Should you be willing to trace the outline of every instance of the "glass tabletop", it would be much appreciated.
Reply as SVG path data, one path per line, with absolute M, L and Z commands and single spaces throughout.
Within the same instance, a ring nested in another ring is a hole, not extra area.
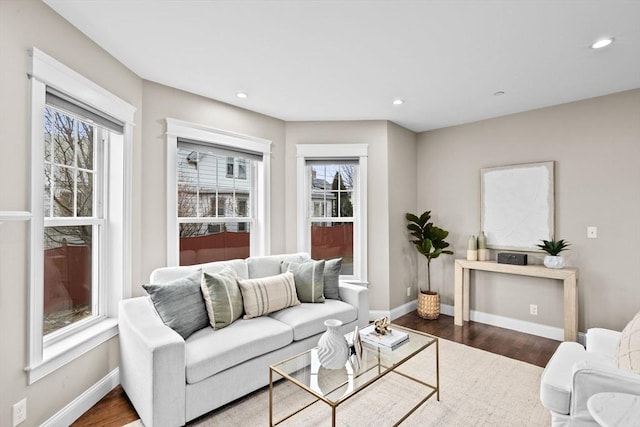
M 373 345 L 363 342 L 363 353 L 359 365 L 348 360 L 343 369 L 329 369 L 322 367 L 318 359 L 317 347 L 271 366 L 271 369 L 281 376 L 299 385 L 317 397 L 331 404 L 338 404 L 394 369 L 418 353 L 436 342 L 438 338 L 392 324 L 390 328 L 400 330 L 409 334 L 409 339 L 393 350 Z M 347 340 L 350 341 L 350 333 Z

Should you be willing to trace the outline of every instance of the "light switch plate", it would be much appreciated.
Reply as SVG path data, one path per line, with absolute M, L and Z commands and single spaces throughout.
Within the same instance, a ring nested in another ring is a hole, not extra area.
M 588 226 L 587 229 L 587 237 L 590 238 L 597 238 L 597 227 L 593 226 Z

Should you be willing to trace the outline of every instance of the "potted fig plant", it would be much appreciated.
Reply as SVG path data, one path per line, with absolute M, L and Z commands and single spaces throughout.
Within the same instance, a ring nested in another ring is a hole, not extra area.
M 555 268 L 559 269 L 564 267 L 565 261 L 563 256 L 559 255 L 562 251 L 567 250 L 567 247 L 571 244 L 563 239 L 559 240 L 550 240 L 552 241 L 545 240 L 541 240 L 543 244 L 537 244 L 536 246 L 548 254 L 544 259 L 544 265 L 548 268 Z
M 430 276 L 430 265 L 431 261 L 443 254 L 454 254 L 451 250 L 445 249 L 451 246 L 445 240 L 450 232 L 433 225 L 433 223 L 429 221 L 431 217 L 431 211 L 426 211 L 419 216 L 411 213 L 406 213 L 406 218 L 408 222 L 407 227 L 411 235 L 410 240 L 415 246 L 419 253 L 425 257 L 427 261 L 427 282 L 426 291 L 421 289 L 418 298 L 418 315 L 423 318 L 428 319 L 436 319 L 440 313 L 440 303 L 439 294 L 431 290 Z

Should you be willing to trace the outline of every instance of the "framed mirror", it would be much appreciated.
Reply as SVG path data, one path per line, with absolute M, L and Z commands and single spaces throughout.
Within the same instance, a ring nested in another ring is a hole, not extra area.
M 481 228 L 487 237 L 487 248 L 513 250 L 537 251 L 536 245 L 541 239 L 552 240 L 554 233 L 554 161 L 485 168 L 481 169 Z

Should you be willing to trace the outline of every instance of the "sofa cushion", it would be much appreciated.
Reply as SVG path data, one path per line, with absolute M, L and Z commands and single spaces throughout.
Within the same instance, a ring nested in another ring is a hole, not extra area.
M 300 302 L 313 303 L 321 303 L 325 301 L 324 294 L 324 277 L 325 261 L 311 261 L 302 263 L 288 262 L 282 262 L 281 267 L 281 272 L 289 271 L 293 273 L 297 296 Z
M 617 366 L 624 369 L 640 374 L 640 312 L 638 312 L 622 331 L 617 348 Z
M 234 270 L 230 267 L 226 267 L 219 273 L 210 274 L 205 272 L 202 274 L 201 287 L 210 324 L 215 329 L 225 328 L 243 315 L 243 303 L 242 296 L 237 281 L 237 276 Z
M 189 275 L 163 284 L 146 284 L 142 286 L 149 295 L 157 312 L 164 323 L 173 329 L 185 339 L 194 332 L 208 326 L 209 321 L 200 285 L 202 272 L 198 271 Z
M 248 271 L 248 278 L 252 279 L 273 276 L 280 274 L 280 266 L 282 262 L 304 262 L 310 259 L 308 254 L 304 253 L 297 253 L 295 254 L 290 254 L 266 256 L 255 257 L 251 257 L 246 260 Z
M 325 331 L 324 321 L 330 319 L 336 319 L 341 321 L 346 324 L 356 320 L 357 316 L 357 309 L 351 305 L 341 301 L 333 300 L 325 300 L 325 304 L 318 304 L 306 303 L 270 314 L 269 316 L 290 326 L 293 330 L 293 337 L 294 341 L 298 341 Z
M 340 300 L 339 291 L 339 277 L 341 269 L 342 263 L 342 258 L 335 258 L 337 259 L 326 260 L 325 265 L 323 278 L 324 284 L 324 297 L 328 299 L 333 299 Z
M 193 272 L 201 270 L 210 274 L 218 273 L 227 267 L 231 267 L 240 279 L 246 279 L 249 277 L 247 263 L 242 259 L 236 259 L 234 260 L 213 262 L 190 266 L 163 267 L 155 270 L 151 273 L 150 282 L 154 284 L 159 284 L 171 281 L 183 277 L 187 276 Z
M 243 319 L 248 319 L 260 316 L 292 306 L 301 304 L 297 297 L 293 275 L 290 271 L 274 276 L 255 279 L 240 280 L 238 282 L 242 295 L 245 314 Z
M 195 333 L 187 339 L 185 348 L 186 358 L 186 379 L 188 384 L 193 384 L 231 367 L 253 358 L 283 347 L 291 343 L 293 338 L 293 333 L 290 327 L 267 316 L 246 320 L 240 319 L 223 329 L 215 330 L 211 328 L 206 328 Z

